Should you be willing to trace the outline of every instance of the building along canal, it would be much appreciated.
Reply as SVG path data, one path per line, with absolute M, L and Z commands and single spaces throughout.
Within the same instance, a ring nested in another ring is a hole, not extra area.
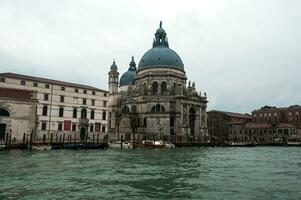
M 65 150 L 39 151 L 29 151 L 13 150 L 0 152 L 0 199 L 138 199 L 266 199 L 301 199 L 301 147 L 256 147 L 250 148 L 194 147 L 192 148 L 160 149 L 133 149 L 81 150 L 77 151 Z

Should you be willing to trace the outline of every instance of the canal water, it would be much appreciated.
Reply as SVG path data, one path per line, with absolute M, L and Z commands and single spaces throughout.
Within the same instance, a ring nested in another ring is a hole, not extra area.
M 198 148 L 154 149 L 116 150 L 90 150 L 72 151 L 68 150 L 46 151 L 23 151 L 13 150 L 9 152 L 0 151 L 0 199 L 79 199 L 182 199 L 262 199 L 266 200 L 271 199 L 301 199 L 301 148 L 295 147 L 284 147 L 224 148 L 220 147 L 214 148 Z

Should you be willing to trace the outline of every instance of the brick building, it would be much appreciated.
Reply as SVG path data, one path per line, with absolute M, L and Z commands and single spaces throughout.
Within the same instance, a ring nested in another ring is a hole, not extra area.
M 301 113 L 301 106 L 297 105 L 292 105 L 294 106 L 284 107 L 278 108 L 274 106 L 264 106 L 259 109 L 252 112 L 252 122 L 247 124 L 245 127 L 245 131 L 253 135 L 253 139 L 259 143 L 279 143 L 285 142 L 289 139 L 294 139 L 301 140 L 301 120 L 299 116 Z
M 252 118 L 249 114 L 245 114 L 229 112 L 214 110 L 210 110 L 212 111 L 207 112 L 208 118 L 208 129 L 210 138 L 212 143 L 215 144 L 220 145 L 226 143 L 238 142 L 242 142 L 248 140 L 248 136 L 244 134 L 246 132 L 243 132 L 243 128 L 246 123 L 251 122 Z

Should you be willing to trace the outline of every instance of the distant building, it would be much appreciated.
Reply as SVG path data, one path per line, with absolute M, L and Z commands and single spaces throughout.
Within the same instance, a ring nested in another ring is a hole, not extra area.
M 253 135 L 255 140 L 260 143 L 274 143 L 285 142 L 287 139 L 294 138 L 301 140 L 301 120 L 299 116 L 301 115 L 301 106 L 297 105 L 293 105 L 295 106 L 283 107 L 279 108 L 271 106 L 265 106 L 259 109 L 252 112 L 252 123 L 248 123 L 245 127 L 245 130 Z
M 252 115 L 219 111 L 212 110 L 208 112 L 208 127 L 209 133 L 212 143 L 216 144 L 233 143 L 243 143 L 256 142 L 260 144 L 274 144 L 285 143 L 289 140 L 294 140 L 301 141 L 301 121 L 300 117 L 301 111 L 301 106 L 296 105 L 292 106 L 279 108 L 270 106 L 265 106 L 252 112 Z
M 119 81 L 119 73 L 115 61 L 111 66 L 109 74 L 109 131 L 111 136 L 120 139 L 122 135 L 126 140 L 137 138 L 152 139 L 158 139 L 175 142 L 207 142 L 208 140 L 206 107 L 207 109 L 207 98 L 205 92 L 203 95 L 196 91 L 195 83 L 186 83 L 187 79 L 183 63 L 180 57 L 176 52 L 169 48 L 169 44 L 167 39 L 167 35 L 160 22 L 160 26 L 156 31 L 153 43 L 153 47 L 144 54 L 140 60 L 137 69 L 133 57 L 128 71 L 123 74 Z
M 36 111 L 38 103 L 37 96 L 36 92 L 32 91 L 23 90 L 7 88 L 0 88 L 0 142 L 4 143 L 4 140 L 9 138 L 10 136 L 12 141 L 21 142 L 24 136 L 29 136 L 31 132 L 33 132 L 36 128 Z
M 244 126 L 249 122 L 251 122 L 252 118 L 250 114 L 245 114 L 230 112 L 214 110 L 210 110 L 212 111 L 207 112 L 208 118 L 208 128 L 210 139 L 212 144 L 215 144 L 220 145 L 225 143 L 240 142 L 248 141 L 250 136 L 245 134 L 243 131 Z
M 44 138 L 49 139 L 51 135 L 55 138 L 59 135 L 64 134 L 69 135 L 73 138 L 84 138 L 92 134 L 107 134 L 107 120 L 108 98 L 108 92 L 94 87 L 43 78 L 24 75 L 11 73 L 0 73 L 0 88 L 10 88 L 25 91 L 29 90 L 35 92 L 37 101 L 36 112 L 31 114 L 37 118 L 35 132 L 35 136 L 40 139 Z M 9 109 L 14 110 L 18 107 L 12 105 Z M 24 132 L 28 133 L 32 130 L 24 129 Z M 0 108 L 5 109 L 7 108 L 0 106 Z M 1 98 L 5 97 L 4 93 Z M 7 127 L 10 129 L 8 124 Z

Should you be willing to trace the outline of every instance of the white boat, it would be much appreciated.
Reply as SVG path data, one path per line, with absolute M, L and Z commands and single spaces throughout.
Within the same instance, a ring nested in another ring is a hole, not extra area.
M 32 147 L 33 150 L 51 150 L 51 146 L 49 145 L 42 145 L 38 146 L 34 145 Z
M 146 140 L 142 141 L 142 143 L 136 144 L 135 145 L 136 148 L 175 148 L 175 145 L 171 143 L 165 142 L 161 141 L 163 140 L 155 141 L 149 140 Z
M 109 143 L 108 146 L 110 148 L 121 148 L 121 141 L 116 141 Z M 131 143 L 127 142 L 123 142 L 122 144 L 122 148 L 125 149 L 132 149 L 133 147 Z
M 37 141 L 33 141 L 32 144 L 32 150 L 50 150 L 52 149 L 51 145 L 43 143 L 44 142 Z

